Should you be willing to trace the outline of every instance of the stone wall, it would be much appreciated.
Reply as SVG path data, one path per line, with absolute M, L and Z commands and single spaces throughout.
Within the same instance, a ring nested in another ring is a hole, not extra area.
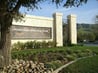
M 39 37 L 35 38 L 24 38 L 26 39 L 22 38 L 18 38 L 14 39 L 11 40 L 12 44 L 18 42 L 18 41 L 22 42 L 31 41 L 54 41 L 58 44 L 55 46 L 63 46 L 63 42 L 62 27 L 62 13 L 55 13 L 53 16 L 53 18 L 43 17 L 35 16 L 27 15 L 21 20 L 23 21 L 18 21 L 17 23 L 14 19 L 13 24 L 15 26 L 22 26 L 31 27 L 34 28 L 35 26 L 38 31 L 37 27 L 38 29 L 39 27 L 47 30 L 47 28 L 48 28 L 52 29 L 50 30 L 51 34 L 49 35 L 52 37 L 48 38 L 37 38 Z M 31 33 L 30 36 L 31 35 L 34 36 L 32 31 L 32 34 Z M 41 34 L 40 32 L 39 36 L 40 36 L 44 33 Z M 34 34 L 36 35 L 38 33 Z M 20 35 L 21 37 L 21 32 Z M 29 34 L 28 32 L 28 36 Z M 14 33 L 13 35 L 15 35 Z

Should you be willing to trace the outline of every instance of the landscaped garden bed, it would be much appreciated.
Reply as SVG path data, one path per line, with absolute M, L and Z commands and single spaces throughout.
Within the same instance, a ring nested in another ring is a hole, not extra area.
M 45 48 L 40 48 L 24 49 L 18 50 L 16 49 L 12 50 L 12 59 L 14 62 L 16 58 L 19 62 L 21 60 L 26 63 L 27 63 L 28 60 L 29 64 L 31 62 L 40 64 L 41 63 L 43 64 L 45 69 L 41 70 L 43 71 L 46 70 L 44 71 L 49 71 L 53 72 L 51 71 L 55 70 L 65 64 L 66 64 L 71 61 L 76 60 L 74 59 L 90 56 L 97 55 L 98 53 L 98 47 L 96 46 L 93 47 L 89 46 L 91 47 L 87 46 L 73 46 L 69 47 L 53 47 L 49 48 L 51 47 Z M 13 63 L 7 67 L 5 67 L 4 71 L 9 71 L 8 67 L 12 69 L 12 71 L 16 71 L 14 70 L 16 66 L 21 65 L 19 64 L 13 64 Z M 24 69 L 28 70 L 24 67 L 26 66 L 22 66 L 23 69 L 26 70 Z M 35 68 L 33 68 L 32 71 L 37 69 Z M 37 68 L 42 68 L 41 66 Z M 36 65 L 37 67 L 37 64 Z
M 89 46 L 91 47 L 87 46 L 74 46 L 70 47 L 58 47 L 52 48 L 54 47 L 50 48 L 40 48 L 36 49 L 38 48 L 34 49 L 26 49 L 17 51 L 17 50 L 12 51 L 12 59 L 17 59 L 30 60 L 44 63 L 47 68 L 53 68 L 54 70 L 63 65 L 73 60 L 78 58 L 87 56 L 94 55 L 98 54 L 98 47 L 94 46 L 95 47 L 91 46 L 93 47 Z

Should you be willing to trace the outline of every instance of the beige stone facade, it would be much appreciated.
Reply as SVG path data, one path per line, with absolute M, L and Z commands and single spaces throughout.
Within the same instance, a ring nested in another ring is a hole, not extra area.
M 68 41 L 72 44 L 77 44 L 77 30 L 76 19 L 76 15 L 72 14 L 70 15 L 68 15 L 68 39 L 69 37 Z
M 55 13 L 54 16 L 54 38 L 57 44 L 57 46 L 63 46 L 63 32 L 62 19 L 62 13 Z

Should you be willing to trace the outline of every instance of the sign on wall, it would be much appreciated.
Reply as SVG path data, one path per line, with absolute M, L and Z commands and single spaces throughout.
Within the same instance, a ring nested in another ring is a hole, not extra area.
M 51 39 L 52 37 L 52 28 L 48 27 L 39 27 L 25 26 L 13 25 L 11 29 L 11 38 L 14 39 Z

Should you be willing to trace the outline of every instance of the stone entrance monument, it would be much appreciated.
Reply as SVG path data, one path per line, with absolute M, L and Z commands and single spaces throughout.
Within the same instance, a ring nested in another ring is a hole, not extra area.
M 26 15 L 23 19 L 23 21 L 15 22 L 13 19 L 13 25 L 11 29 L 11 44 L 17 43 L 18 41 L 22 42 L 33 41 L 55 41 L 57 47 L 58 46 L 63 46 L 63 31 L 62 26 L 63 28 L 62 21 L 62 13 L 55 13 L 53 16 L 53 18 L 43 17 L 36 16 Z M 69 36 L 69 40 L 71 44 L 77 44 L 77 33 L 76 29 L 77 31 L 76 26 L 76 16 L 74 15 L 69 15 L 68 18 L 69 31 L 68 34 L 69 32 L 68 38 Z M 6 64 L 8 61 L 8 64 L 11 58 L 10 51 L 10 49 L 5 51 L 3 54 L 1 48 L 0 50 L 0 66 L 4 66 L 6 61 Z
M 35 42 L 39 41 L 41 42 L 42 41 L 47 41 L 45 42 L 49 41 L 53 41 L 56 42 L 56 46 L 63 46 L 63 33 L 62 33 L 63 31 L 62 26 L 63 28 L 62 21 L 62 13 L 54 13 L 52 18 L 46 17 L 35 16 L 27 15 L 23 18 L 23 21 L 17 22 L 13 21 L 12 32 L 11 31 L 12 35 L 12 41 L 11 39 L 12 44 L 13 44 L 19 41 L 22 42 L 33 41 L 37 41 Z

